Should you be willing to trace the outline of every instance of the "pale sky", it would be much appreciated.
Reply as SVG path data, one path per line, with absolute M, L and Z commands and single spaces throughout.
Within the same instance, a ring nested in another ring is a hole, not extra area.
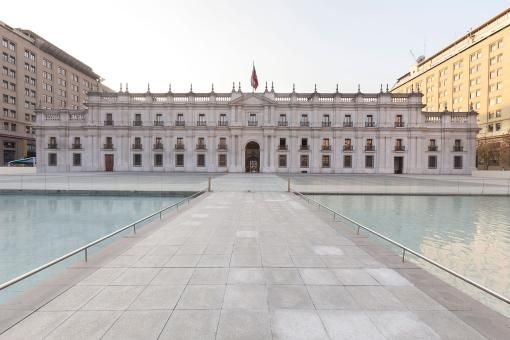
M 274 81 L 276 92 L 290 92 L 294 82 L 298 92 L 311 92 L 316 82 L 319 91 L 333 92 L 338 82 L 342 92 L 355 92 L 360 82 L 362 91 L 378 91 L 380 83 L 392 85 L 398 77 L 407 72 L 414 62 L 408 50 L 412 49 L 417 56 L 424 53 L 429 56 L 509 6 L 510 0 L 360 0 L 356 1 L 300 0 L 236 0 L 183 1 L 167 0 L 122 1 L 92 0 L 83 1 L 35 0 L 3 1 L 0 19 L 11 26 L 30 29 L 90 66 L 105 79 L 105 84 L 118 91 L 120 82 L 129 84 L 129 92 L 146 91 L 148 81 L 152 92 L 166 92 L 170 82 L 174 92 L 188 92 L 192 82 L 194 92 L 209 92 L 213 82 L 216 92 L 230 92 L 233 81 L 241 83 L 243 91 L 248 91 L 252 64 L 254 59 L 259 79 L 259 91 L 263 91 L 265 81 Z

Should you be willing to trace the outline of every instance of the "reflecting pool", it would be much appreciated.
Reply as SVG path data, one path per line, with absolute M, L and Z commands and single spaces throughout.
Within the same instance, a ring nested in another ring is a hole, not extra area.
M 182 197 L 150 197 L 118 196 L 74 196 L 54 195 L 50 196 L 36 195 L 0 195 L 0 282 L 4 282 L 39 266 L 70 251 L 107 234 L 121 227 L 182 199 Z
M 389 237 L 474 280 L 506 296 L 510 296 L 510 201 L 509 197 L 441 196 L 376 196 L 366 195 L 326 196 L 316 195 L 314 199 L 339 212 Z

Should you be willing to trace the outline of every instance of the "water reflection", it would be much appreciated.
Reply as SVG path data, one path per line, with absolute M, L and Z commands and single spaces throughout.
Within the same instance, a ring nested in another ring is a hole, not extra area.
M 505 197 L 397 196 L 314 196 L 316 200 L 358 221 L 407 246 L 472 279 L 505 295 L 510 297 L 510 201 Z

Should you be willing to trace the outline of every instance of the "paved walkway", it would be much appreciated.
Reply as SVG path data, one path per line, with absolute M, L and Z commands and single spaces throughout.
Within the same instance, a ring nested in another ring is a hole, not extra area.
M 486 311 L 460 293 L 429 277 L 411 264 L 402 265 L 398 258 L 347 233 L 340 234 L 327 219 L 290 194 L 282 192 L 215 192 L 199 198 L 181 213 L 165 220 L 162 225 L 147 233 L 121 254 L 101 264 L 88 276 L 1 335 L 0 339 L 96 339 L 357 339 L 460 339 L 509 338 L 508 319 Z

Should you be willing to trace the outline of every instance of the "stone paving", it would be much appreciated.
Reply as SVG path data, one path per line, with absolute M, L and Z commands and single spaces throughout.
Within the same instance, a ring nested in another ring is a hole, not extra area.
M 0 339 L 74 339 L 78 338 L 131 339 L 429 339 L 509 339 L 509 319 L 484 309 L 461 293 L 428 276 L 412 264 L 401 263 L 396 256 L 374 245 L 370 241 L 342 231 L 325 216 L 313 211 L 293 194 L 282 192 L 214 192 L 200 197 L 180 213 L 164 220 L 160 226 L 138 237 L 121 253 L 96 265 L 90 264 L 91 273 L 1 335 Z M 278 186 L 286 181 L 275 180 Z

